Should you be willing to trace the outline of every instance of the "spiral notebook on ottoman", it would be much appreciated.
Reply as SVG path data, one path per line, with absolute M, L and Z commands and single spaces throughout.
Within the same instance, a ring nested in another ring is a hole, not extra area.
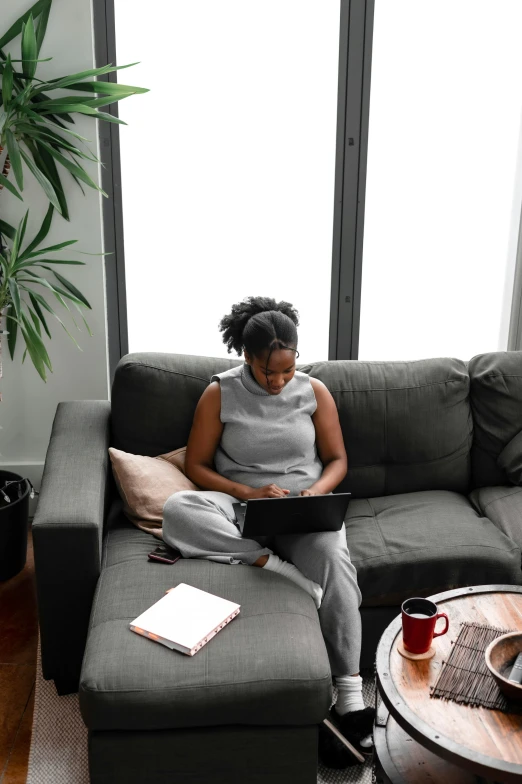
M 240 612 L 240 605 L 184 583 L 180 583 L 129 624 L 130 629 L 135 632 L 170 648 L 192 656 L 211 639 Z

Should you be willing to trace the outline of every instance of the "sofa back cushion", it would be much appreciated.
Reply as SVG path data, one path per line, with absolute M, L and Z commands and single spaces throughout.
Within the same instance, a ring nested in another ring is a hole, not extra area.
M 467 492 L 470 476 L 470 450 L 472 438 L 472 424 L 469 406 L 469 378 L 464 362 L 451 358 L 430 358 L 410 361 L 377 361 L 345 360 L 318 362 L 300 368 L 323 381 L 332 394 L 337 406 L 348 459 L 348 474 L 336 490 L 351 492 L 354 498 L 366 498 L 418 491 L 439 489 Z
M 472 489 L 485 486 L 514 485 L 522 485 L 522 351 L 500 351 L 476 355 L 468 362 L 468 370 L 470 378 L 470 401 L 474 424 L 474 435 L 471 451 Z
M 121 358 L 116 368 L 111 391 L 111 446 L 126 452 L 154 457 L 161 454 L 186 446 L 197 402 L 210 381 L 211 376 L 242 363 L 242 360 L 233 360 L 182 354 L 153 352 L 137 352 L 127 354 Z
M 297 365 L 297 369 L 323 381 L 330 391 L 336 403 L 348 458 L 348 473 L 335 491 L 352 493 L 354 497 L 370 497 L 433 489 L 468 492 L 470 477 L 470 450 L 473 430 L 469 405 L 469 378 L 465 363 L 455 358 L 435 358 L 421 360 L 384 362 L 351 360 L 326 361 Z M 139 352 L 125 355 L 117 365 L 111 394 L 112 426 L 111 447 L 136 454 L 156 456 L 187 444 L 196 405 L 211 376 L 242 363 L 242 358 L 229 359 L 169 353 Z

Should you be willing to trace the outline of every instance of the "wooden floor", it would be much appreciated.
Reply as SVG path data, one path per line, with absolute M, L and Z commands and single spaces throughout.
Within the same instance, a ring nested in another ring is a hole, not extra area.
M 34 700 L 38 630 L 32 537 L 29 529 L 26 566 L 20 573 L 9 580 L 0 582 L 0 784 L 25 784 L 27 777 L 28 756 L 30 747 Z

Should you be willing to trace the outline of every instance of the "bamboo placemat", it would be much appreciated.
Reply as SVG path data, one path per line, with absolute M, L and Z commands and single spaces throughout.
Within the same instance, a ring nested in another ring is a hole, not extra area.
M 444 662 L 436 682 L 431 688 L 431 697 L 443 698 L 472 706 L 481 706 L 510 713 L 522 713 L 522 708 L 515 703 L 506 699 L 486 666 L 484 653 L 488 644 L 497 637 L 515 630 L 511 629 L 500 629 L 493 626 L 464 622 L 447 660 Z

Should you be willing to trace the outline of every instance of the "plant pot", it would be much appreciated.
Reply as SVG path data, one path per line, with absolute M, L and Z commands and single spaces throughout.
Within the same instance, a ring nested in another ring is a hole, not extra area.
M 8 505 L 0 494 L 0 581 L 5 581 L 15 576 L 25 567 L 27 552 L 27 542 L 29 522 L 29 497 L 31 489 L 29 483 L 25 480 L 25 488 L 21 498 L 18 498 L 17 486 L 11 485 L 4 491 L 13 500 Z M 0 488 L 7 481 L 25 479 L 17 473 L 0 470 Z

